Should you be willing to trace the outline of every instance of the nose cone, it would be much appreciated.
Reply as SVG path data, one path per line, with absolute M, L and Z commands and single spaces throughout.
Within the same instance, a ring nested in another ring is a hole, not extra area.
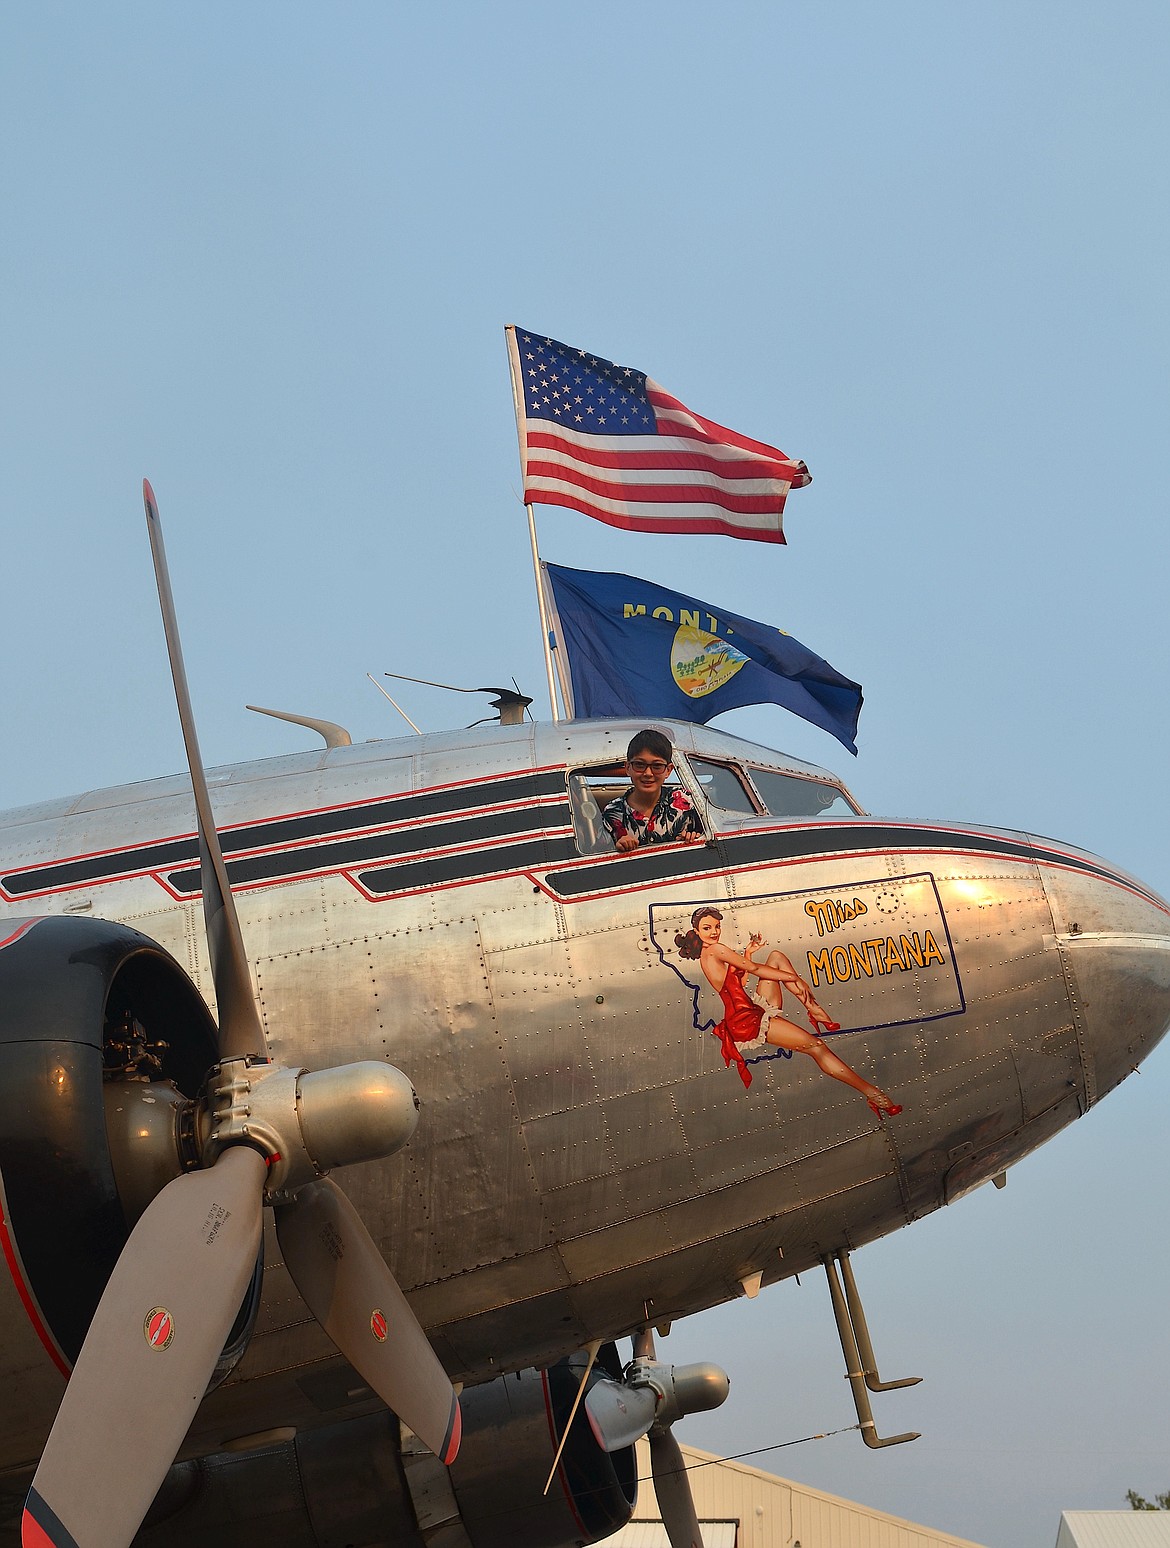
M 1074 1007 L 1090 1103 L 1100 1099 L 1137 1067 L 1170 1028 L 1170 906 L 1136 879 L 1105 865 L 1093 856 L 1080 855 L 1081 867 L 1044 867 L 1043 878 Z

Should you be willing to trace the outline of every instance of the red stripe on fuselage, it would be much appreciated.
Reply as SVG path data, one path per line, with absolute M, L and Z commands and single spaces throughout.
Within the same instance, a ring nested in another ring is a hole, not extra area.
M 947 846 L 946 836 L 968 833 L 975 839 L 981 837 L 973 830 L 953 827 L 946 829 L 923 829 L 922 844 L 832 848 L 797 856 L 732 861 L 718 870 L 731 877 L 760 871 L 852 859 L 886 858 L 909 855 L 922 859 L 934 855 L 985 859 L 998 863 L 1039 866 L 1094 877 L 1118 888 L 1170 915 L 1168 903 L 1126 875 L 1116 872 L 1096 856 L 1065 854 L 1055 847 L 1036 847 L 1016 854 L 990 848 Z M 579 870 L 592 866 L 608 867 L 616 858 L 608 853 L 550 866 L 539 872 L 531 867 L 525 877 L 549 898 L 567 906 L 580 901 L 596 901 L 625 894 L 663 888 L 699 879 L 700 875 L 642 879 L 627 886 L 612 886 L 564 896 L 548 883 L 548 874 Z M 802 832 L 818 829 L 830 834 L 836 824 L 785 825 L 788 829 Z M 740 831 L 717 834 L 720 839 L 731 840 L 744 836 Z M 682 844 L 655 846 L 656 851 L 682 848 Z M 940 842 L 929 843 L 931 836 Z M 859 821 L 859 826 L 873 826 Z
M 18 940 L 36 924 L 40 922 L 40 917 L 27 921 L 5 938 L 0 941 L 0 950 Z
M 393 819 L 269 844 L 231 850 L 224 855 L 227 862 L 304 849 L 352 838 L 488 816 L 496 812 L 564 804 L 566 795 L 547 794 L 492 803 L 491 786 L 507 780 L 565 772 L 558 764 L 529 769 L 505 770 L 497 774 L 363 797 L 357 800 L 245 819 L 233 824 L 216 827 L 222 841 L 234 833 L 250 829 L 261 830 L 291 821 L 460 790 L 484 790 L 485 798 L 466 807 L 412 818 Z M 141 877 L 150 877 L 180 902 L 199 897 L 199 892 L 178 894 L 163 879 L 163 874 L 199 868 L 197 855 L 162 867 L 156 862 L 14 896 L 0 886 L 0 899 L 15 903 L 91 889 Z M 147 841 L 61 856 L 4 872 L 8 878 L 105 857 L 130 856 L 166 845 L 197 841 L 197 833 L 177 833 Z M 235 891 L 300 879 L 280 877 L 274 882 L 232 884 Z M 332 867 L 332 874 L 344 874 L 346 867 Z M 310 866 L 305 874 L 321 875 Z

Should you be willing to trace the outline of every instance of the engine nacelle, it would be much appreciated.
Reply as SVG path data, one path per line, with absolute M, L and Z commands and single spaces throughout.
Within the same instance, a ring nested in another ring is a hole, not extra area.
M 105 1072 L 117 1065 L 127 1099 L 141 1104 L 151 1089 L 196 1094 L 205 1071 L 216 1059 L 215 1027 L 204 1001 L 181 967 L 157 944 L 129 927 L 90 918 L 49 916 L 0 921 L 0 1180 L 13 1269 L 34 1326 L 53 1359 L 66 1371 L 76 1358 L 93 1313 L 136 1215 L 148 1201 L 123 1198 L 106 1123 Z M 140 1073 L 134 1055 L 119 1053 L 121 1029 L 129 1027 L 143 1049 L 154 1043 L 157 1053 L 143 1053 Z
M 76 1357 L 102 1292 L 137 1217 L 162 1186 L 197 1157 L 196 1136 L 178 1133 L 216 1056 L 215 1026 L 200 993 L 172 957 L 132 928 L 92 918 L 45 916 L 0 921 L 0 1196 L 10 1264 L 32 1320 L 49 1354 L 66 1373 Z M 629 1519 L 637 1496 L 634 1449 L 601 1452 L 579 1408 L 547 1496 L 542 1493 L 585 1366 L 583 1354 L 544 1371 L 527 1370 L 463 1392 L 463 1442 L 456 1463 L 448 1470 L 388 1413 L 352 1419 L 173 1466 L 135 1543 L 163 1548 L 201 1547 L 214 1536 L 221 1548 L 252 1548 L 266 1522 L 285 1548 L 317 1548 L 322 1541 L 403 1548 L 442 1541 L 444 1548 L 567 1548 L 605 1538 Z M 220 1380 L 242 1354 L 259 1295 L 259 1271 L 216 1370 Z M 18 1518 L 29 1480 L 11 1472 L 0 1492 L 0 1525 Z M 622 1364 L 611 1344 L 589 1378 L 620 1377 Z
M 473 1548 L 512 1548 L 518 1543 L 534 1548 L 593 1542 L 613 1533 L 627 1522 L 636 1502 L 637 1478 L 633 1447 L 606 1454 L 598 1445 L 580 1407 L 574 1419 L 548 1494 L 542 1492 L 574 1402 L 586 1361 L 581 1354 L 543 1371 L 526 1370 L 463 1392 L 464 1433 L 459 1455 L 450 1472 L 453 1493 Z M 602 1353 L 606 1364 L 590 1371 L 589 1386 L 622 1367 L 613 1345 Z
M 250 1450 L 225 1453 L 173 1466 L 135 1542 L 135 1548 L 253 1548 L 257 1541 L 279 1540 L 283 1548 L 318 1548 L 322 1542 L 359 1545 L 363 1548 L 419 1548 L 439 1542 L 446 1548 L 569 1548 L 608 1536 L 628 1521 L 636 1499 L 636 1467 L 633 1447 L 608 1455 L 599 1449 L 580 1409 L 548 1495 L 541 1494 L 585 1364 L 582 1355 L 546 1371 L 526 1370 L 462 1392 L 463 1440 L 456 1462 L 447 1470 L 387 1413 L 352 1419 L 260 1443 Z M 590 1383 L 607 1372 L 594 1368 Z M 612 1371 L 620 1368 L 612 1345 Z

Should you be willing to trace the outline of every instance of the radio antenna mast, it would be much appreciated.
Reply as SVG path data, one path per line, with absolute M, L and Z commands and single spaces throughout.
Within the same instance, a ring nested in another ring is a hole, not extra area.
M 461 693 L 485 693 L 495 695 L 491 702 L 497 711 L 500 725 L 518 725 L 523 723 L 526 711 L 533 701 L 521 693 L 514 678 L 512 688 L 488 687 L 468 688 L 441 683 L 386 671 L 385 676 L 401 680 Z M 485 723 L 477 720 L 473 725 Z

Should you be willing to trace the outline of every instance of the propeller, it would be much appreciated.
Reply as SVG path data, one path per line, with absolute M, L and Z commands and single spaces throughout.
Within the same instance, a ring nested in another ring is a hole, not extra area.
M 608 1453 L 631 1445 L 644 1434 L 648 1436 L 655 1493 L 671 1548 L 704 1548 L 684 1459 L 671 1426 L 686 1414 L 714 1409 L 727 1399 L 730 1380 L 720 1368 L 707 1362 L 673 1367 L 657 1361 L 652 1331 L 645 1329 L 634 1340 L 634 1359 L 620 1382 L 604 1379 L 595 1383 L 585 1397 L 586 1414 L 597 1443 Z
M 358 1214 L 342 1190 L 326 1177 L 301 1188 L 291 1204 L 276 1206 L 276 1227 L 283 1258 L 305 1302 L 346 1359 L 374 1391 L 448 1464 L 455 1459 L 461 1436 L 461 1418 L 457 1397 L 439 1366 L 440 1381 L 434 1377 L 438 1363 L 403 1294 L 386 1267 Z M 378 1286 L 379 1303 L 371 1308 L 370 1290 Z
M 685 1462 L 679 1444 L 668 1427 L 652 1427 L 648 1436 L 655 1494 L 671 1548 L 703 1548 L 703 1541 Z
M 322 1175 L 329 1167 L 388 1156 L 407 1142 L 417 1121 L 417 1097 L 405 1074 L 374 1060 L 310 1073 L 273 1062 L 254 1000 L 246 950 L 215 825 L 192 714 L 157 505 L 148 481 L 143 493 L 171 669 L 195 797 L 206 930 L 218 1011 L 220 1061 L 210 1073 L 193 1117 L 201 1169 L 175 1178 L 158 1194 L 134 1227 L 94 1315 L 28 1495 L 22 1525 L 22 1548 L 127 1548 L 186 1434 L 247 1289 L 260 1248 L 263 1203 L 276 1206 L 278 1239 L 289 1271 L 313 1314 L 373 1391 L 448 1465 L 458 1450 L 461 1428 L 458 1396 L 360 1216 L 336 1185 Z
M 241 1145 L 226 1152 L 214 1168 L 176 1177 L 149 1205 L 115 1267 L 87 1335 L 25 1505 L 23 1544 L 129 1544 L 186 1434 L 251 1277 L 260 1243 L 265 1162 L 259 1153 Z
M 267 1061 L 270 1053 L 254 1000 L 245 948 L 214 820 L 188 688 L 157 503 L 148 480 L 143 480 L 143 495 L 161 611 L 178 711 L 196 805 L 204 917 L 218 1011 L 220 1060 L 252 1055 Z

